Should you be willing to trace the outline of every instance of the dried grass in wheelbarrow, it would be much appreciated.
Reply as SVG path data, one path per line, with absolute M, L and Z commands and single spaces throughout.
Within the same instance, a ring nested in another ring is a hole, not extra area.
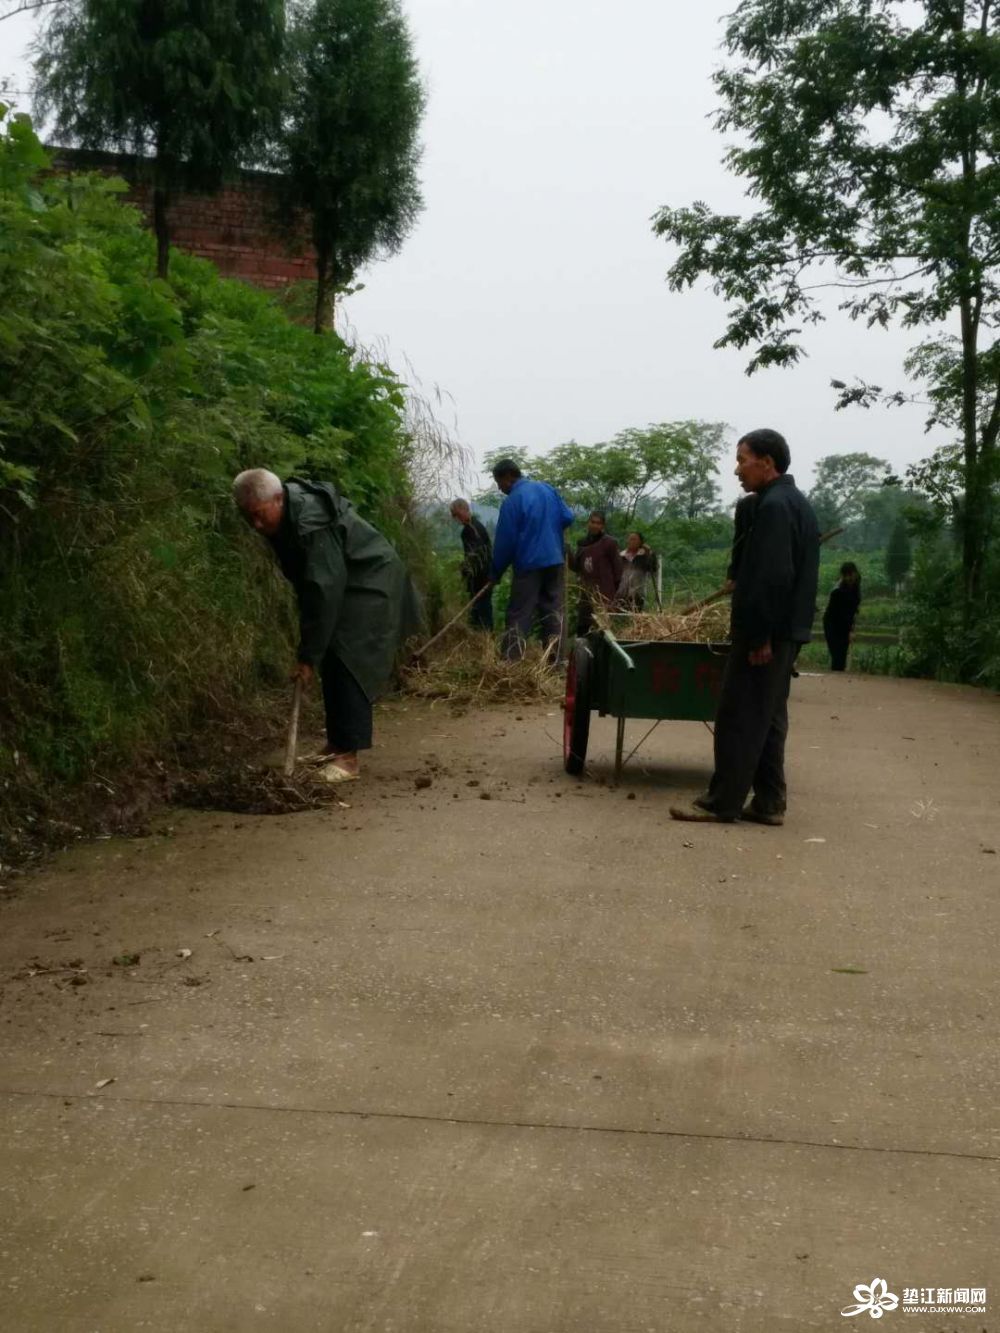
M 678 605 L 648 612 L 620 613 L 597 612 L 594 619 L 600 628 L 610 630 L 621 642 L 651 642 L 725 643 L 730 639 L 730 609 L 728 604 L 716 604 L 685 610 Z
M 465 631 L 450 647 L 439 651 L 403 672 L 403 688 L 407 694 L 425 699 L 449 701 L 455 704 L 484 706 L 495 703 L 527 704 L 553 701 L 561 697 L 564 683 L 562 670 L 554 665 L 553 652 L 545 653 L 537 643 L 528 643 L 524 659 L 512 663 L 502 656 L 493 637 L 483 632 Z
M 190 808 L 256 815 L 278 815 L 325 808 L 338 800 L 335 790 L 312 770 L 297 769 L 291 777 L 285 777 L 280 770 L 247 763 L 234 763 L 215 769 L 207 769 L 193 775 L 175 786 L 170 795 L 174 804 Z

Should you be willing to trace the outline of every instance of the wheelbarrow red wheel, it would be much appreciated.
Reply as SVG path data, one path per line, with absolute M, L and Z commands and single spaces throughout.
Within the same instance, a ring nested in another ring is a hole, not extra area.
M 583 773 L 588 745 L 592 699 L 593 660 L 587 645 L 582 642 L 576 645 L 569 659 L 564 706 L 564 725 L 563 742 L 565 771 L 573 775 Z

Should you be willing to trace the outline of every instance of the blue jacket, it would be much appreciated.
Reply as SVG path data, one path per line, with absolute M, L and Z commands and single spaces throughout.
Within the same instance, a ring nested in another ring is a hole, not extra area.
M 574 521 L 572 512 L 555 490 L 547 484 L 522 477 L 516 481 L 501 506 L 494 538 L 491 578 L 497 582 L 512 563 L 516 574 L 563 564 L 563 531 Z

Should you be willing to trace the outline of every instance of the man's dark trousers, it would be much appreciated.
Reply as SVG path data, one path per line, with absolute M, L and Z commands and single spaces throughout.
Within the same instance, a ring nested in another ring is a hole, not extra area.
M 531 633 L 537 616 L 539 622 L 542 641 L 546 647 L 553 642 L 558 646 L 562 630 L 564 567 L 560 564 L 539 569 L 514 574 L 507 610 L 505 635 L 503 641 L 503 654 L 509 660 L 518 660 L 523 657 L 526 643 Z
M 751 788 L 754 792 L 753 808 L 761 814 L 783 814 L 786 806 L 786 788 L 784 774 L 784 752 L 788 726 L 787 703 L 792 669 L 798 645 L 787 639 L 772 643 L 773 659 L 768 665 L 750 666 L 748 659 L 751 645 L 737 635 L 728 655 L 716 717 L 714 739 L 715 769 L 707 795 L 700 803 L 724 819 L 738 819 Z
M 320 671 L 323 690 L 328 745 L 337 753 L 348 753 L 372 748 L 372 704 L 354 676 L 332 650 L 328 650 L 322 662 Z
M 484 631 L 492 632 L 494 626 L 492 596 L 492 589 L 482 595 L 472 606 L 469 612 L 469 622 L 472 628 Z M 477 590 L 472 590 L 469 595 L 473 596 Z

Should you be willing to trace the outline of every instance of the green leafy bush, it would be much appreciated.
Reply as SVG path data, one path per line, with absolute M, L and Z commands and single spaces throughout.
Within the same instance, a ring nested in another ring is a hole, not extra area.
M 993 552 L 989 553 L 983 593 L 972 616 L 967 613 L 963 593 L 963 573 L 959 549 L 950 532 L 926 533 L 917 548 L 912 573 L 903 602 L 900 661 L 900 674 L 966 682 L 1000 688 L 1000 600 L 996 591 L 1000 586 L 1000 560 Z
M 309 473 L 333 480 L 392 537 L 412 541 L 407 517 L 409 440 L 404 422 L 404 388 L 387 368 L 362 363 L 336 336 L 315 337 L 262 292 L 219 277 L 211 264 L 177 253 L 168 283 L 155 278 L 155 247 L 138 214 L 120 200 L 124 185 L 98 176 L 52 176 L 31 124 L 0 109 L 0 624 L 0 777 L 26 765 L 37 777 L 78 778 L 99 758 L 125 756 L 186 726 L 201 713 L 233 710 L 267 682 L 280 680 L 290 656 L 289 598 L 260 542 L 235 516 L 228 491 L 233 474 L 247 465 Z

